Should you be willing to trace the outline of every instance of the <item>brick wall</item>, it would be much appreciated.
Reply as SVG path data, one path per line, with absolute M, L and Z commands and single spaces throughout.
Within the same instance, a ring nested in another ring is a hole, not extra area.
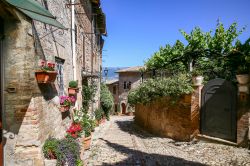
M 176 100 L 174 105 L 169 97 L 165 97 L 151 103 L 147 104 L 140 104 L 136 105 L 135 110 L 135 122 L 142 127 L 150 132 L 160 136 L 169 137 L 177 140 L 186 141 L 190 141 L 195 135 L 199 130 L 199 93 L 200 89 L 198 87 L 192 94 L 183 96 Z

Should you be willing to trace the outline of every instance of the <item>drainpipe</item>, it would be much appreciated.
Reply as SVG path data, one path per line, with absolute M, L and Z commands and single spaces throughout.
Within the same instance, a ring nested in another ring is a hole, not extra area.
M 71 36 L 72 52 L 72 57 L 73 73 L 73 80 L 76 80 L 76 50 L 75 35 L 75 31 L 76 33 L 75 28 L 75 6 L 74 4 L 75 0 L 71 0 L 72 5 L 71 6 Z
M 71 8 L 71 36 L 72 52 L 72 58 L 73 74 L 73 80 L 76 80 L 77 79 L 76 72 L 76 46 L 75 39 L 76 41 L 75 36 L 76 31 L 75 26 L 75 4 L 74 6 L 75 0 L 71 0 L 71 5 L 72 3 Z M 78 102 L 76 99 L 75 107 L 78 108 Z

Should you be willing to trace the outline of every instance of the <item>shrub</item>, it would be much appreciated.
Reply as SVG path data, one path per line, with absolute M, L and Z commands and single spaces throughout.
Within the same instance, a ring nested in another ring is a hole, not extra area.
M 78 82 L 73 80 L 69 82 L 69 87 L 72 88 L 77 88 L 78 86 Z
M 109 120 L 110 114 L 110 110 L 111 112 L 112 107 L 114 104 L 113 97 L 107 86 L 103 84 L 101 84 L 101 91 L 100 95 L 101 107 L 104 112 L 105 116 L 106 116 L 107 120 Z
M 192 92 L 193 90 L 190 78 L 187 75 L 181 74 L 178 75 L 166 78 L 164 78 L 150 79 L 143 83 L 137 88 L 129 92 L 128 99 L 128 103 L 132 106 L 137 105 L 135 104 L 140 103 L 145 104 L 153 101 L 159 98 L 166 96 L 171 96 L 173 100 L 174 99 L 184 94 L 188 94 Z

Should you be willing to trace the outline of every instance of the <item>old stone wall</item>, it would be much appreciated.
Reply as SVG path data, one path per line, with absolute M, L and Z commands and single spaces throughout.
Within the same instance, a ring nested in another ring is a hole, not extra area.
M 169 97 L 165 97 L 148 104 L 140 104 L 136 105 L 135 110 L 135 122 L 142 127 L 152 133 L 160 136 L 167 137 L 182 141 L 189 141 L 198 133 L 199 129 L 199 93 L 200 89 L 198 86 L 193 93 L 189 95 L 185 95 L 174 101 Z
M 69 30 L 58 30 L 54 27 L 37 21 L 32 22 L 32 20 L 24 15 L 20 12 L 15 10 L 10 7 L 10 12 L 5 12 L 8 14 L 12 12 L 13 16 L 5 17 L 5 25 L 4 58 L 5 69 L 4 74 L 5 78 L 4 83 L 4 121 L 4 127 L 5 131 L 4 136 L 6 141 L 5 148 L 5 161 L 6 165 L 21 166 L 38 165 L 43 165 L 43 160 L 42 147 L 45 140 L 49 137 L 61 138 L 65 136 L 65 132 L 72 121 L 70 113 L 61 113 L 59 110 L 60 106 L 59 99 L 59 83 L 57 79 L 54 84 L 37 84 L 35 77 L 35 72 L 39 67 L 40 58 L 54 63 L 56 57 L 64 60 L 63 69 L 63 93 L 67 95 L 69 81 L 73 80 L 73 62 L 71 42 L 71 10 L 66 4 L 70 1 L 53 0 L 55 1 L 47 1 L 47 9 Z M 81 20 L 76 18 L 77 35 L 76 48 L 76 73 L 80 87 L 80 91 L 77 96 L 78 102 L 77 108 L 81 108 L 82 98 L 81 92 L 82 72 L 84 70 L 89 73 L 100 72 L 101 58 L 100 47 L 96 40 L 92 39 L 96 35 L 88 34 L 94 31 L 91 22 L 91 18 L 86 16 L 81 15 Z M 99 104 L 100 79 L 93 79 L 98 87 L 95 100 L 93 107 L 97 108 Z M 88 6 L 82 7 L 75 9 L 83 13 L 91 9 L 91 5 L 88 0 Z M 38 0 L 38 2 L 45 6 L 44 1 Z M 5 8 L 1 5 L 0 9 Z

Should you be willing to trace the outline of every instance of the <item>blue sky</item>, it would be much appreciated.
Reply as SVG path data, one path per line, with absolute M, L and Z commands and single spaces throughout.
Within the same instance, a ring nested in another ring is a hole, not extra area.
M 173 44 L 178 39 L 184 42 L 184 39 L 178 30 L 182 29 L 189 33 L 196 25 L 200 27 L 205 31 L 215 28 L 218 17 L 222 23 L 227 27 L 236 20 L 240 28 L 246 25 L 247 27 L 246 31 L 240 36 L 240 40 L 245 41 L 250 35 L 250 0 L 102 0 L 102 8 L 106 15 L 107 23 L 108 37 L 105 37 L 105 44 L 103 54 L 103 66 L 106 67 L 134 66 L 143 65 L 145 60 L 151 57 L 151 55 L 159 49 L 159 47 L 168 44 Z

